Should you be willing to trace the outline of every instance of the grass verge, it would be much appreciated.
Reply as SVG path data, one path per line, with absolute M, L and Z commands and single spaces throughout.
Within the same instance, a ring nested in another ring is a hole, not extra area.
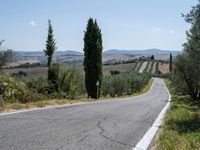
M 80 99 L 73 100 L 67 99 L 60 99 L 46 100 L 40 101 L 29 103 L 21 104 L 23 103 L 6 103 L 2 108 L 0 105 L 0 112 L 10 112 L 18 110 L 26 109 L 41 108 L 49 106 L 54 106 L 67 104 L 71 104 L 85 102 L 93 102 L 97 100 L 93 99 L 80 98 Z M 153 79 L 151 79 L 147 85 L 140 91 L 129 96 L 117 97 L 120 98 L 134 96 L 142 95 L 143 94 L 149 91 L 153 82 Z M 116 99 L 116 97 L 112 98 L 113 97 L 103 97 L 99 100 L 105 100 L 105 101 L 109 99 Z
M 179 94 L 173 86 L 173 85 L 169 80 L 165 80 L 166 85 L 168 88 L 172 97 L 172 100 L 170 108 L 167 112 L 164 121 L 164 125 L 162 126 L 158 136 L 154 145 L 151 149 L 166 150 L 199 150 L 200 148 L 200 103 L 192 101 L 190 97 L 188 96 Z

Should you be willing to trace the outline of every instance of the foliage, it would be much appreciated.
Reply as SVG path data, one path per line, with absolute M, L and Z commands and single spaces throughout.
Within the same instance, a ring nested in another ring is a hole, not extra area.
M 139 61 L 139 64 L 137 68 L 136 69 L 136 70 L 138 73 L 143 63 L 143 61 Z
M 18 71 L 18 73 L 12 73 L 12 76 L 16 76 L 19 77 L 23 76 L 27 76 L 27 73 L 23 71 L 19 70 L 21 71 Z
M 48 72 L 48 79 L 49 81 L 54 80 L 51 78 L 50 71 L 51 63 L 53 56 L 53 54 L 56 49 L 56 43 L 54 38 L 53 29 L 51 23 L 50 19 L 49 21 L 48 19 L 48 34 L 46 42 L 46 50 L 45 48 L 44 52 L 47 57 L 47 65 L 49 69 Z
M 170 52 L 170 61 L 169 66 L 169 70 L 171 73 L 173 68 L 172 65 L 172 54 Z
M 155 62 L 156 64 L 155 74 L 158 75 L 162 74 L 160 70 L 159 69 L 159 62 Z
M 25 83 L 16 80 L 7 74 L 1 74 L 0 77 L 0 86 L 3 90 L 3 95 L 5 102 L 11 102 L 9 103 L 19 102 L 24 103 L 34 101 L 38 101 L 44 98 L 40 95 L 29 90 L 25 84 Z
M 199 99 L 200 97 L 200 87 L 199 78 L 200 80 L 199 73 L 196 69 L 198 68 L 194 62 L 194 60 L 190 58 L 185 55 L 181 55 L 177 57 L 177 60 L 175 64 L 173 80 L 176 84 L 178 88 L 179 86 L 179 91 L 181 91 L 183 93 L 188 94 L 194 99 Z
M 120 74 L 120 71 L 116 70 L 111 70 L 110 73 L 111 75 L 115 75 Z
M 1 70 L 3 66 L 6 65 L 7 62 L 11 61 L 14 54 L 12 50 L 10 49 L 6 50 L 2 50 L 0 49 L 1 50 L 0 53 L 0 68 Z M 5 40 L 1 41 L 0 42 L 0 47 L 4 41 Z
M 64 66 L 57 64 L 53 64 L 51 67 L 51 74 L 53 78 L 52 79 L 54 80 L 50 81 L 46 80 L 48 79 L 43 78 L 33 79 L 27 82 L 27 85 L 30 89 L 35 90 L 39 93 L 43 94 L 51 98 L 59 98 L 57 99 L 66 98 L 73 99 L 81 94 L 85 93 L 84 89 L 83 77 L 74 69 L 76 68 L 68 68 Z
M 150 71 L 148 72 L 152 73 L 153 71 L 153 67 L 155 62 L 152 62 L 150 67 Z
M 84 54 L 84 61 L 85 79 L 85 84 L 88 96 L 89 97 L 94 98 L 98 98 L 100 95 L 102 79 L 102 48 L 103 50 L 102 41 L 102 36 L 101 31 L 98 25 L 96 20 L 94 21 L 91 17 L 88 21 L 88 22 L 84 37 L 84 50 L 83 48 Z M 97 96 L 97 88 L 96 84 L 98 80 L 99 82 L 99 89 L 98 87 L 99 93 Z
M 52 84 L 51 86 L 46 78 L 39 77 L 41 78 L 36 78 L 28 80 L 26 83 L 26 84 L 30 90 L 35 91 L 41 94 L 48 95 L 49 92 L 54 92 L 53 86 Z
M 178 86 L 182 85 L 181 86 L 180 89 L 185 89 L 182 91 L 186 94 L 188 94 L 194 99 L 199 99 L 200 101 L 200 73 L 199 75 L 200 69 L 200 33 L 199 35 L 200 27 L 200 3 L 199 3 L 194 7 L 193 7 L 191 11 L 187 15 L 183 15 L 185 18 L 186 22 L 190 23 L 191 25 L 191 29 L 186 33 L 187 35 L 187 42 L 183 45 L 184 47 L 184 52 L 181 56 L 177 57 L 174 70 L 175 73 L 174 78 L 174 82 L 175 80 Z
M 149 82 L 150 76 L 151 75 L 145 74 L 141 74 L 133 72 L 129 72 L 131 73 L 123 73 L 113 76 L 107 76 L 103 78 L 102 89 L 102 94 L 103 96 L 107 96 L 109 95 L 112 97 L 118 96 L 129 95 L 133 94 L 139 91 Z
M 151 57 L 152 62 L 154 59 L 155 61 L 155 58 L 153 54 Z
M 51 90 L 58 92 L 59 89 L 57 88 L 59 88 L 58 85 L 59 72 L 60 70 L 61 69 L 59 64 L 54 64 L 50 66 L 48 70 L 48 76 L 49 84 L 54 88 Z M 49 93 L 52 93 L 52 91 L 49 91 Z
M 144 73 L 148 73 L 148 69 L 150 64 L 150 61 L 148 61 L 146 66 L 143 72 Z

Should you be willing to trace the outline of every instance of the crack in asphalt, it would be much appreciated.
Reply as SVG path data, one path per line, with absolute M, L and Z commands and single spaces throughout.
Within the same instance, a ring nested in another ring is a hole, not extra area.
M 90 134 L 86 135 L 77 142 L 77 144 L 83 142 L 89 135 Z
M 103 120 L 99 120 L 97 124 L 97 128 L 100 129 L 100 133 L 99 131 L 100 136 L 110 141 L 120 144 L 124 146 L 133 147 L 133 145 L 119 141 L 115 139 L 112 139 L 112 138 L 105 135 L 104 132 L 105 134 L 105 130 L 101 125 L 102 121 L 105 121 L 106 119 L 105 117 Z
M 87 135 L 86 135 L 77 142 L 77 144 L 78 144 L 84 141 L 89 135 L 88 133 Z M 88 130 L 84 130 L 82 133 L 84 134 L 92 130 L 93 129 L 86 129 Z

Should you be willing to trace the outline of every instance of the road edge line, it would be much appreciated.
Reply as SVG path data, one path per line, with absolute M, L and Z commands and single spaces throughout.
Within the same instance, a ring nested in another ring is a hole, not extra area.
M 149 146 L 153 140 L 158 130 L 162 124 L 163 123 L 163 119 L 168 108 L 169 108 L 171 100 L 171 95 L 163 80 L 162 80 L 164 84 L 164 86 L 169 96 L 168 101 L 164 108 L 162 109 L 160 113 L 156 119 L 153 124 L 144 135 L 142 138 L 136 145 L 133 149 L 134 150 L 144 150 L 148 149 Z
M 147 92 L 142 94 L 142 95 L 127 97 L 123 98 L 119 98 L 104 100 L 100 100 L 92 102 L 84 102 L 69 104 L 59 105 L 53 106 L 49 106 L 41 108 L 26 109 L 17 111 L 8 112 L 4 112 L 0 113 L 0 116 L 10 115 L 15 114 L 34 111 L 44 110 L 56 108 L 60 108 L 73 106 L 84 105 L 89 104 L 93 104 L 105 102 L 120 101 L 129 100 L 129 99 L 143 96 L 147 95 L 152 90 L 155 83 L 154 79 L 153 77 L 153 82 L 150 88 Z

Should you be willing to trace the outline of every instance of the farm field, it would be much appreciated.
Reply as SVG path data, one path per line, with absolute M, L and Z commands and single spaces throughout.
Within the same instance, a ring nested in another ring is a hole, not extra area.
M 162 73 L 168 73 L 169 71 L 169 64 L 165 63 L 159 63 L 159 69 L 161 72 Z
M 145 71 L 154 74 L 156 70 L 156 62 L 139 62 L 135 63 L 124 64 L 110 65 L 104 65 L 103 68 L 103 74 L 106 75 L 110 75 L 110 71 L 116 71 L 123 72 L 132 71 L 136 71 L 142 73 Z M 32 78 L 37 77 L 43 77 L 47 76 L 47 67 L 35 67 L 33 68 L 20 68 L 8 69 L 4 69 L 4 71 L 9 73 L 10 74 L 17 73 L 20 71 L 26 72 L 28 76 L 28 77 Z M 159 63 L 159 69 L 162 73 L 166 73 L 169 72 L 169 64 L 167 63 Z M 77 71 L 84 74 L 83 66 L 76 66 Z

